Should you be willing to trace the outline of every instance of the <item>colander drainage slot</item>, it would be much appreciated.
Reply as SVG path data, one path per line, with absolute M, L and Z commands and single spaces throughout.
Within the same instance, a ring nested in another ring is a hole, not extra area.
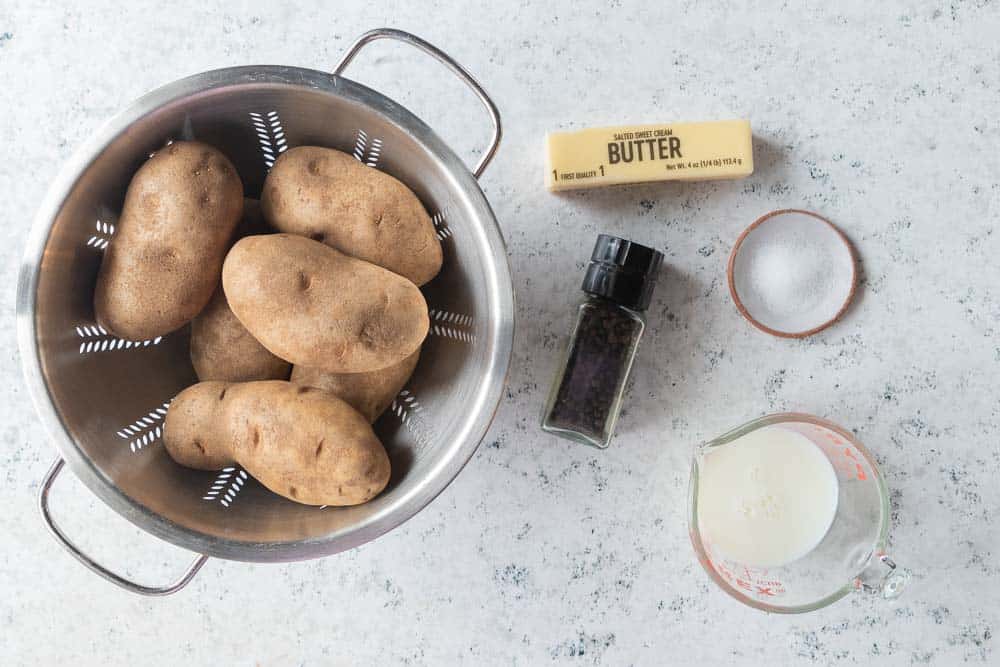
M 101 326 L 94 324 L 81 324 L 74 328 L 78 337 L 82 339 L 77 352 L 82 355 L 94 352 L 101 352 L 127 349 L 134 349 L 158 345 L 163 340 L 162 336 L 142 341 L 128 341 L 112 335 Z
M 268 170 L 272 167 L 279 154 L 287 150 L 287 140 L 277 111 L 272 110 L 265 113 L 250 112 L 249 115 L 256 132 L 263 155 L 264 161 Z
M 118 437 L 129 441 L 129 446 L 132 453 L 136 453 L 162 437 L 162 423 L 169 406 L 169 401 L 151 411 L 146 415 L 140 418 L 115 433 Z
M 473 328 L 474 320 L 471 316 L 437 309 L 430 309 L 429 314 L 433 322 L 428 333 L 432 335 L 448 338 L 473 345 L 476 340 L 475 335 L 466 329 Z
M 421 411 L 422 407 L 409 390 L 403 389 L 393 401 L 390 407 L 391 411 L 404 423 L 408 420 L 410 413 L 416 413 Z
M 471 327 L 475 321 L 471 316 L 438 309 L 429 309 L 430 318 L 445 323 L 452 323 L 459 326 L 467 327 Z
M 449 227 L 445 223 L 444 217 L 442 213 L 438 212 L 432 216 L 432 221 L 436 231 L 436 235 L 439 241 L 443 241 L 447 238 L 451 237 L 452 233 Z
M 103 250 L 107 248 L 111 239 L 115 232 L 115 225 L 98 219 L 95 224 L 95 234 L 90 237 L 86 243 L 87 246 Z
M 376 168 L 382 151 L 383 144 L 382 140 L 377 138 L 371 139 L 370 144 L 368 134 L 360 128 L 357 132 L 356 142 L 353 155 L 357 160 L 370 167 Z
M 421 417 L 423 407 L 409 389 L 403 389 L 392 402 L 389 411 L 397 417 L 421 448 L 429 446 L 435 438 L 434 430 L 428 422 Z
M 218 501 L 224 507 L 228 508 L 244 485 L 248 478 L 248 474 L 243 469 L 235 467 L 227 467 L 222 469 L 202 499 L 208 501 Z

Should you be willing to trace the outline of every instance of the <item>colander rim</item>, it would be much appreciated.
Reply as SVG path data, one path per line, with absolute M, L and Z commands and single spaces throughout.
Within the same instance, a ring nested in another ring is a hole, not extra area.
M 47 434 L 74 474 L 109 507 L 139 528 L 176 546 L 217 558 L 251 562 L 281 562 L 317 558 L 360 546 L 394 529 L 420 512 L 455 479 L 477 450 L 498 409 L 512 358 L 515 312 L 513 283 L 503 235 L 489 202 L 469 168 L 429 126 L 403 106 L 383 94 L 345 77 L 307 68 L 276 65 L 253 65 L 216 69 L 181 78 L 148 92 L 107 121 L 74 152 L 50 185 L 32 222 L 18 279 L 15 316 L 22 369 L 33 404 Z M 242 541 L 210 535 L 179 524 L 142 505 L 122 491 L 78 446 L 56 407 L 43 372 L 36 330 L 36 299 L 42 259 L 54 221 L 81 175 L 121 133 L 145 116 L 188 97 L 224 87 L 256 86 L 307 86 L 312 90 L 344 97 L 400 128 L 441 164 L 453 190 L 462 193 L 482 224 L 475 225 L 493 262 L 493 271 L 486 271 L 488 291 L 495 297 L 487 331 L 494 344 L 485 373 L 460 434 L 461 442 L 429 471 L 424 481 L 358 525 L 317 538 L 275 542 Z

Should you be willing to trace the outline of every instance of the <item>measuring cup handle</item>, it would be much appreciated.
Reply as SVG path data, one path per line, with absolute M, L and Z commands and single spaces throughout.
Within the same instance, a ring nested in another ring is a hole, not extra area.
M 49 495 L 52 485 L 64 466 L 64 459 L 58 458 L 47 473 L 41 485 L 38 502 L 44 522 L 51 533 L 75 559 L 94 572 L 110 582 L 133 593 L 149 596 L 165 596 L 179 591 L 191 581 L 208 559 L 208 556 L 201 555 L 189 565 L 180 578 L 165 586 L 148 586 L 136 583 L 106 568 L 95 561 L 72 542 L 52 518 L 49 503 Z
M 334 75 L 341 76 L 343 72 L 356 56 L 367 44 L 380 39 L 392 39 L 412 46 L 433 57 L 444 65 L 469 87 L 482 103 L 490 118 L 493 128 L 492 137 L 488 148 L 479 160 L 472 172 L 475 177 L 479 178 L 494 156 L 502 137 L 502 128 L 499 112 L 495 104 L 478 82 L 468 71 L 447 54 L 428 42 L 410 33 L 401 30 L 386 28 L 378 28 L 365 33 L 354 42 L 333 70 Z
M 912 578 L 912 573 L 907 569 L 898 567 L 894 561 L 886 554 L 882 553 L 877 555 L 859 576 L 856 581 L 857 588 L 878 595 L 887 600 L 893 600 L 899 597 Z

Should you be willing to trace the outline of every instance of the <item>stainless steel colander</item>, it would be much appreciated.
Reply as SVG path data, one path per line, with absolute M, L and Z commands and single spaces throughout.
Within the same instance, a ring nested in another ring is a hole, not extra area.
M 228 68 L 183 79 L 148 94 L 105 126 L 73 157 L 49 191 L 34 223 L 19 280 L 17 310 L 20 352 L 28 386 L 39 413 L 60 454 L 41 486 L 40 503 L 45 523 L 75 558 L 102 576 L 134 592 L 159 595 L 177 591 L 189 581 L 208 557 L 265 562 L 308 559 L 336 553 L 369 541 L 408 520 L 444 489 L 469 459 L 488 428 L 500 398 L 510 358 L 513 333 L 513 290 L 502 235 L 476 179 L 492 158 L 501 136 L 499 112 L 477 82 L 446 54 L 409 33 L 384 29 L 365 34 L 353 45 L 332 73 L 278 66 Z M 441 274 L 424 288 L 431 315 L 431 329 L 416 374 L 375 427 L 392 458 L 393 474 L 388 490 L 369 504 L 351 508 L 317 508 L 292 503 L 267 491 L 237 466 L 215 474 L 176 466 L 159 443 L 168 402 L 182 389 L 196 381 L 188 356 L 188 334 L 183 330 L 155 340 L 127 341 L 116 338 L 94 323 L 92 296 L 102 251 L 114 241 L 115 219 L 131 176 L 152 151 L 177 138 L 194 138 L 221 148 L 238 168 L 249 195 L 259 192 L 268 168 L 281 152 L 294 145 L 324 145 L 348 152 L 367 165 L 394 175 L 416 192 L 432 214 L 446 256 Z M 398 40 L 434 56 L 468 85 L 483 102 L 494 126 L 490 146 L 471 172 L 425 123 L 388 98 L 340 75 L 363 46 L 382 37 Z M 179 579 L 167 586 L 144 586 L 120 577 L 81 552 L 53 521 L 46 498 L 64 462 L 94 493 L 134 524 L 155 535 L 201 555 Z

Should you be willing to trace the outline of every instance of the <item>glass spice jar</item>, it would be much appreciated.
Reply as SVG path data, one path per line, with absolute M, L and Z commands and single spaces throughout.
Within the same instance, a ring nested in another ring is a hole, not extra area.
M 645 327 L 644 311 L 649 307 L 663 253 L 621 238 L 603 234 L 598 236 L 581 288 L 588 297 L 579 306 L 576 321 L 566 348 L 564 362 L 555 379 L 542 422 L 542 429 L 556 435 L 601 448 L 608 447 L 621 406 L 622 397 L 639 342 Z

